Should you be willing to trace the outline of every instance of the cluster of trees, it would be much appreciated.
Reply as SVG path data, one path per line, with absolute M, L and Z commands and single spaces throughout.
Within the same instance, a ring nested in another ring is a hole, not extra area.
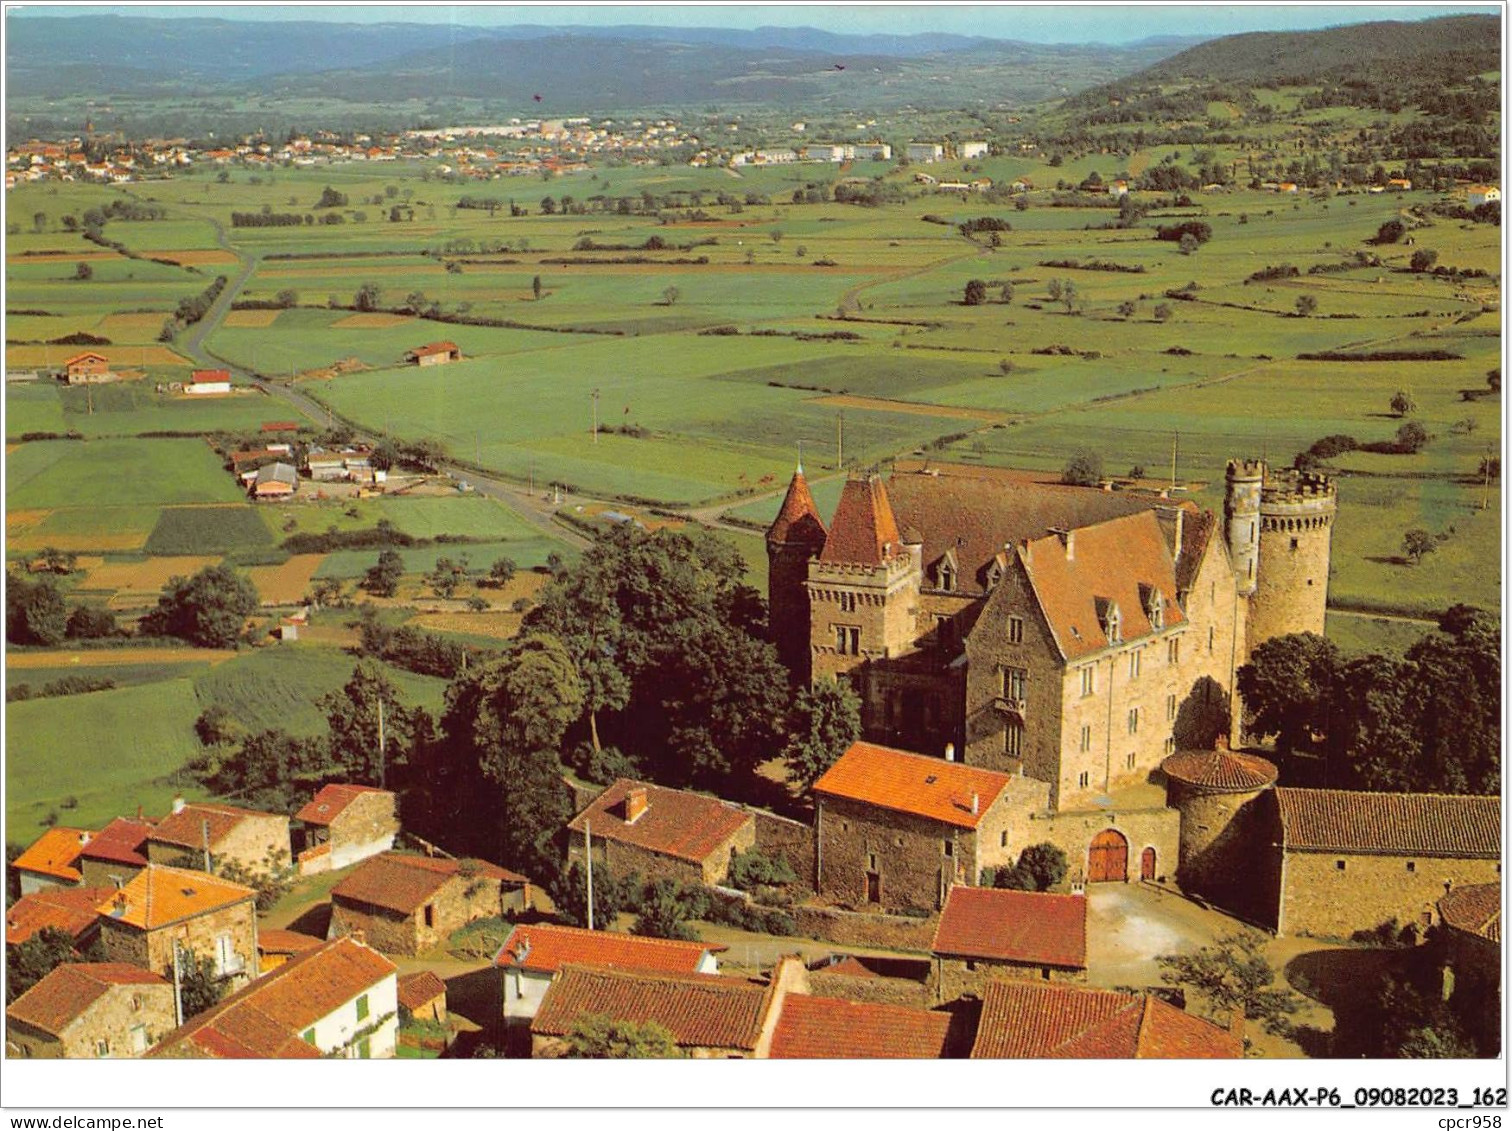
M 54 646 L 68 639 L 96 639 L 115 635 L 119 631 L 115 617 L 104 607 L 81 604 L 70 609 L 53 577 L 45 574 L 34 579 L 14 570 L 8 574 L 6 589 L 7 637 L 12 643 L 46 646 Z
M 183 327 L 199 321 L 206 315 L 227 284 L 227 278 L 222 275 L 217 277 L 199 294 L 181 299 L 176 307 L 173 320 Z
M 231 648 L 241 639 L 247 620 L 260 608 L 257 591 L 250 581 L 225 565 L 206 566 L 193 576 L 170 578 L 158 600 L 158 605 L 141 618 L 139 631 L 145 635 L 173 636 L 205 648 Z
M 1249 729 L 1257 735 L 1274 736 L 1279 751 L 1323 758 L 1329 785 L 1380 791 L 1493 794 L 1500 791 L 1501 632 L 1497 619 L 1479 609 L 1458 604 L 1441 616 L 1438 629 L 1419 640 L 1401 658 L 1373 653 L 1346 659 L 1331 641 L 1313 634 L 1294 634 L 1263 642 L 1238 674 L 1238 686 L 1250 715 Z
M 312 213 L 260 212 L 242 212 L 232 211 L 231 218 L 233 228 L 291 227 L 316 224 L 316 218 Z

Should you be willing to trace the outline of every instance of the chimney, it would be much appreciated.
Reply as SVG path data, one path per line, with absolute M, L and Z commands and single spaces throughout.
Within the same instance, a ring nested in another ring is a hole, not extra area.
M 947 742 L 944 749 L 944 757 L 947 762 L 955 762 L 955 747 L 953 743 Z
M 649 807 L 646 787 L 633 787 L 627 791 L 624 801 L 625 823 L 631 824 L 638 820 Z
M 979 793 L 973 792 L 971 799 L 971 812 L 974 816 L 979 814 L 980 808 L 980 802 Z
M 87 831 L 80 831 L 78 838 L 78 841 L 81 846 L 85 846 L 90 842 L 92 834 Z
M 182 812 L 185 807 L 185 799 L 180 795 L 175 795 L 172 800 L 171 809 L 171 813 L 176 814 Z
M 1156 508 L 1157 519 L 1170 542 L 1173 563 L 1178 563 L 1181 557 L 1184 526 L 1184 508 L 1177 506 L 1163 506 Z
M 1051 527 L 1050 532 L 1059 538 L 1065 550 L 1065 554 L 1068 561 L 1074 560 L 1074 531 L 1067 528 Z

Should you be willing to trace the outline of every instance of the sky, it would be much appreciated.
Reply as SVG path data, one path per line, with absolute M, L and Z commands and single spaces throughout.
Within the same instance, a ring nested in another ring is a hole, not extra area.
M 712 27 L 809 26 L 835 32 L 900 34 L 946 32 L 1050 43 L 1087 42 L 1122 43 L 1160 35 L 1218 36 L 1250 31 L 1301 30 L 1386 19 L 1418 19 L 1450 14 L 1500 12 L 1500 4 L 1271 4 L 1237 3 L 1143 4 L 1059 3 L 998 4 L 810 4 L 563 4 L 457 5 L 366 2 L 357 5 L 227 4 L 7 5 L 7 14 L 50 16 L 116 14 L 158 17 L 199 16 L 243 20 L 299 19 L 357 23 L 414 22 L 490 26 L 520 24 L 600 26 L 620 24 Z

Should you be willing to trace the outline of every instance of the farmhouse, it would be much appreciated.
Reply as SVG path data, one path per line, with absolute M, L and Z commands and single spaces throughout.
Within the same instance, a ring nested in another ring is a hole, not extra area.
M 947 1055 L 953 1015 L 890 1004 L 852 1001 L 791 993 L 784 998 L 772 1038 L 769 1055 L 771 1059 L 939 1059 Z
M 672 878 L 690 884 L 719 884 L 726 878 L 732 854 L 753 848 L 755 841 L 755 820 L 749 812 L 720 799 L 620 778 L 569 822 L 569 858 L 582 862 L 590 838 L 595 863 L 622 877 L 636 871 L 647 879 Z
M 219 369 L 215 370 L 192 370 L 190 382 L 185 386 L 185 393 L 193 395 L 229 394 L 231 390 L 230 374 L 228 370 Z
M 368 859 L 332 889 L 330 938 L 357 934 L 386 954 L 414 955 L 441 945 L 453 932 L 475 920 L 527 909 L 532 903 L 527 878 L 484 861 L 426 857 L 388 852 Z
M 146 841 L 154 826 L 153 822 L 143 819 L 115 818 L 85 844 L 76 861 L 86 886 L 120 887 L 148 865 Z
M 1413 182 L 1408 178 L 1390 178 L 1387 183 L 1387 189 L 1395 191 L 1411 191 Z
M 954 886 L 950 891 L 932 945 L 932 978 L 937 1002 L 952 1001 L 966 994 L 979 994 L 989 980 L 1006 977 L 1054 981 L 1082 979 L 1086 975 L 1087 899 L 1083 896 Z
M 260 927 L 257 935 L 258 969 L 259 974 L 265 974 L 280 966 L 294 956 L 324 945 L 324 940 L 288 929 Z
M 161 1035 L 172 1030 L 176 1019 L 173 984 L 158 975 L 130 964 L 114 963 L 66 963 L 55 968 L 6 1008 L 6 1047 L 7 1057 L 59 1059 L 130 1058 L 142 1056 Z
M 1267 922 L 1280 934 L 1343 938 L 1392 920 L 1425 928 L 1434 924 L 1436 903 L 1458 885 L 1499 883 L 1501 834 L 1500 801 L 1497 797 L 1357 792 L 1327 789 L 1276 788 L 1267 793 L 1270 848 L 1255 877 L 1266 896 Z
M 146 854 L 150 863 L 192 868 L 220 869 L 230 863 L 252 874 L 271 872 L 289 865 L 289 820 L 286 816 L 215 803 L 186 803 L 175 797 L 171 813 L 156 825 L 146 838 Z
M 384 1059 L 394 1056 L 398 1027 L 397 968 L 385 957 L 354 939 L 340 938 L 296 956 L 169 1034 L 150 1052 L 153 1057 L 226 1059 L 339 1057 L 349 1059 Z
M 910 143 L 905 150 L 907 158 L 911 162 L 928 164 L 944 160 L 944 147 L 938 143 Z
M 1243 1057 L 1242 1016 L 1237 1013 L 1229 1029 L 1192 1015 L 1153 996 L 1011 980 L 989 981 L 983 994 L 975 1042 L 970 1055 L 974 1059 L 1037 1058 L 1062 1059 L 1235 1059 Z
M 358 784 L 332 783 L 323 787 L 293 818 L 299 871 L 304 874 L 340 869 L 391 849 L 400 829 L 396 796 L 393 792 Z
M 717 954 L 727 949 L 724 945 L 640 937 L 548 924 L 521 925 L 512 930 L 493 960 L 500 973 L 502 1010 L 506 1021 L 516 1022 L 534 1017 L 555 975 L 567 964 L 668 974 L 718 974 Z
M 447 1019 L 446 985 L 433 971 L 421 970 L 401 975 L 398 980 L 397 997 L 401 1024 L 409 1024 L 415 1021 L 425 1021 L 445 1023 Z
M 64 931 L 74 939 L 76 949 L 81 952 L 91 944 L 98 933 L 97 905 L 112 894 L 113 888 L 91 887 L 61 887 L 44 889 L 21 897 L 5 911 L 5 942 L 7 946 L 18 946 L 43 929 L 51 928 Z
M 952 884 L 976 885 L 983 868 L 1011 863 L 1023 846 L 1016 843 L 1012 830 L 1027 811 L 1044 803 L 1044 787 L 1030 780 L 952 761 L 933 758 L 858 741 L 815 784 L 818 893 L 848 905 L 928 909 L 942 908 Z
M 988 155 L 989 143 L 981 140 L 973 140 L 960 143 L 960 156 L 962 160 L 970 160 Z
M 426 344 L 407 351 L 404 357 L 405 361 L 422 367 L 449 363 L 462 360 L 461 350 L 454 342 L 444 340 Z
M 113 380 L 116 376 L 110 369 L 110 364 L 106 356 L 95 352 L 85 352 L 70 358 L 64 362 L 65 381 L 70 385 L 85 384 Z
M 251 482 L 251 496 L 259 500 L 277 500 L 289 498 L 298 490 L 298 474 L 293 465 L 282 462 L 275 462 L 258 468 Z
M 1467 202 L 1472 209 L 1488 203 L 1499 202 L 1501 198 L 1499 187 L 1488 185 L 1472 185 L 1467 190 Z
M 100 938 L 105 955 L 112 961 L 124 962 L 171 977 L 177 954 L 182 964 L 209 959 L 215 976 L 238 986 L 253 977 L 257 967 L 254 890 L 198 871 L 153 864 L 99 904 Z
M 11 864 L 18 875 L 21 894 L 25 895 L 51 888 L 78 886 L 83 880 L 82 871 L 76 866 L 79 855 L 94 834 L 88 830 L 56 826 L 47 830 Z

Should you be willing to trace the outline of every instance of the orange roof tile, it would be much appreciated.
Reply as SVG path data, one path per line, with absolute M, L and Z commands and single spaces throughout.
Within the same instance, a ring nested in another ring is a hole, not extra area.
M 948 1013 L 928 1011 L 890 1004 L 866 1003 L 789 993 L 783 1000 L 773 1035 L 769 1056 L 774 1059 L 937 1059 L 943 1057 L 951 1019 Z
M 188 1022 L 162 1040 L 149 1055 L 223 1058 L 281 1058 L 319 1056 L 319 1051 L 301 1039 L 300 1034 L 348 1002 L 396 974 L 397 967 L 384 956 L 349 937 L 341 937 L 296 956 Z
M 211 850 L 227 835 L 249 818 L 270 817 L 286 820 L 283 815 L 213 803 L 190 803 L 178 812 L 164 817 L 149 833 L 147 840 L 185 847 L 200 848 L 203 844 L 207 826 Z
M 1176 600 L 1176 578 L 1170 550 L 1154 512 L 1147 511 L 1072 530 L 1069 550 L 1061 535 L 1053 535 L 1028 542 L 1018 550 L 1018 558 L 1062 656 L 1070 661 L 1101 651 L 1111 645 L 1104 621 L 1105 610 L 1115 605 L 1120 613 L 1120 640 L 1132 642 L 1155 632 L 1146 608 L 1146 593 L 1152 588 L 1162 597 L 1165 628 L 1184 623 L 1185 616 Z
M 1501 841 L 1500 799 L 1496 797 L 1371 792 L 1278 787 L 1274 792 L 1280 816 L 1283 850 L 1486 858 L 1499 857 Z
M 567 964 L 668 973 L 696 973 L 706 953 L 728 950 L 725 945 L 642 937 L 549 924 L 516 925 L 495 957 L 495 966 L 552 974 Z
M 347 900 L 393 910 L 406 915 L 413 914 L 467 864 L 473 875 L 512 884 L 527 883 L 524 876 L 484 861 L 425 857 L 393 852 L 386 852 L 369 859 L 332 889 L 332 899 Z
M 596 969 L 571 965 L 562 967 L 547 990 L 531 1026 L 532 1034 L 564 1037 L 584 1015 L 599 1014 L 639 1024 L 654 1021 L 668 1030 L 678 1046 L 754 1050 L 770 1005 L 772 989 L 743 980 L 716 975 L 669 975 Z
M 88 840 L 93 834 L 88 830 L 66 827 L 54 827 L 47 830 L 14 861 L 12 866 L 19 871 L 26 871 L 48 876 L 71 883 L 78 883 L 82 877 L 81 872 L 73 866 Z
M 80 362 L 89 361 L 108 361 L 105 355 L 90 351 L 76 355 L 65 360 L 64 365 L 70 366 Z
M 1011 781 L 1010 776 L 993 771 L 858 741 L 820 778 L 813 789 L 816 794 L 845 798 L 974 830 L 982 816 Z M 973 813 L 973 796 L 978 803 Z
M 1167 777 L 1214 792 L 1247 792 L 1262 789 L 1276 781 L 1279 772 L 1275 764 L 1259 756 L 1221 748 L 1213 750 L 1193 750 L 1179 752 L 1168 757 L 1161 763 L 1161 770 Z
M 89 841 L 80 854 L 80 859 L 105 861 L 141 867 L 146 865 L 148 861 L 144 851 L 145 842 L 155 825 L 150 821 L 116 818 Z
M 1150 995 L 1133 995 L 1113 991 L 1004 979 L 990 981 L 984 989 L 977 1035 L 971 1054 L 974 1059 L 1031 1058 L 1141 1058 L 1210 1059 L 1243 1057 L 1242 1035 L 1173 1007 Z
M 144 930 L 152 930 L 243 902 L 255 900 L 254 889 L 198 871 L 163 865 L 149 864 L 118 891 L 97 904 L 97 912 L 113 921 Z
M 429 356 L 442 353 L 461 352 L 455 343 L 448 340 L 444 340 L 425 344 L 409 351 L 410 355 L 416 357 Z
M 820 547 L 825 543 L 826 530 L 800 467 L 795 472 L 777 516 L 767 533 L 768 543 L 795 542 Z
M 365 794 L 387 792 L 370 786 L 344 783 L 332 783 L 321 788 L 310 801 L 296 813 L 294 819 L 310 824 L 327 825 L 336 818 L 354 801 Z
M 5 912 L 5 941 L 7 945 L 19 945 L 41 930 L 51 927 L 67 931 L 77 941 L 96 930 L 98 917 L 97 907 L 100 902 L 113 894 L 114 889 L 109 887 L 60 887 L 47 889 L 23 896 Z
M 822 562 L 867 565 L 878 565 L 906 553 L 886 488 L 880 476 L 870 476 L 848 479 L 842 490 L 820 557 Z
M 113 987 L 118 985 L 167 986 L 167 982 L 159 975 L 127 963 L 65 963 L 55 968 L 11 1004 L 6 1010 L 7 1018 L 19 1021 L 53 1035 L 60 1035 L 69 1024 L 81 1016 Z
M 581 832 L 589 821 L 593 838 L 603 837 L 646 850 L 700 863 L 754 818 L 741 808 L 717 798 L 621 778 L 596 798 L 568 824 L 570 829 Z M 624 800 L 631 789 L 645 789 L 648 807 L 633 823 L 625 821 Z
M 444 997 L 447 991 L 445 984 L 439 976 L 429 969 L 407 973 L 399 977 L 397 995 L 399 1004 L 412 1011 L 422 1007 L 440 997 Z
M 932 945 L 933 954 L 956 957 L 977 958 L 1036 965 L 1084 969 L 1086 965 L 1087 900 L 1084 896 L 957 886 L 950 889 Z
M 297 954 L 320 947 L 324 944 L 324 940 L 292 930 L 260 927 L 257 936 L 257 947 L 260 952 L 271 954 Z
M 222 383 L 231 381 L 229 371 L 222 369 L 207 369 L 205 370 L 192 370 L 190 380 L 194 383 Z
M 1448 927 L 1478 935 L 1498 944 L 1501 939 L 1502 898 L 1500 884 L 1478 884 L 1454 888 L 1439 901 L 1438 908 L 1443 921 Z

